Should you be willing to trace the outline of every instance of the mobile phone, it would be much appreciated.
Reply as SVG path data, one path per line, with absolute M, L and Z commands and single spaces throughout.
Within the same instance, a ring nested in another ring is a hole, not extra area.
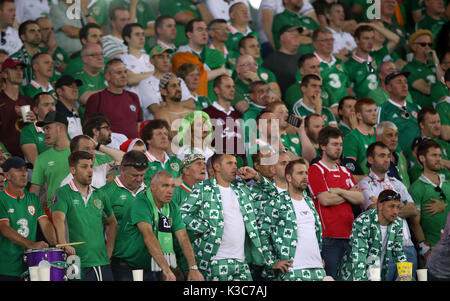
M 298 128 L 299 127 L 301 126 L 302 120 L 301 118 L 294 116 L 296 115 L 290 114 L 287 119 L 286 121 L 291 125 Z

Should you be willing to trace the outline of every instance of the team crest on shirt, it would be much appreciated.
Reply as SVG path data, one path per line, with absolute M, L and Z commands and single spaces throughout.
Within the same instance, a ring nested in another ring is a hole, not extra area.
M 268 73 L 264 73 L 266 72 L 260 74 L 262 80 L 266 81 L 270 78 L 269 77 Z
M 179 170 L 179 164 L 177 163 L 171 163 L 170 166 L 174 171 L 178 172 Z
M 28 211 L 31 216 L 34 216 L 36 212 L 36 211 L 35 207 L 30 205 L 29 207 L 28 205 Z
M 101 209 L 102 205 L 102 201 L 99 199 L 95 199 L 94 201 L 94 205 L 97 209 Z
M 325 122 L 328 122 L 328 116 L 324 114 L 322 114 L 322 117 Z
M 96 6 L 94 8 L 93 6 L 93 10 L 92 8 L 94 14 L 98 16 L 100 13 L 100 7 Z
M 135 105 L 131 104 L 130 107 L 131 111 L 136 112 L 136 108 Z
M 335 66 L 337 70 L 342 71 L 340 72 L 344 72 L 341 65 L 340 64 L 336 64 Z
M 417 111 L 412 111 L 412 115 L 415 119 L 416 117 L 417 119 L 418 115 Z
M 299 138 L 295 137 L 291 139 L 291 142 L 295 144 L 299 144 L 300 142 Z

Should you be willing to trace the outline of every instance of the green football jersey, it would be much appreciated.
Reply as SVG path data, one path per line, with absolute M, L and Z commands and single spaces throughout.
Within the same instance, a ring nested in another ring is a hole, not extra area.
M 40 154 L 49 149 L 49 148 L 44 142 L 46 138 L 42 129 L 36 126 L 36 121 L 35 123 L 26 125 L 22 130 L 22 131 L 20 135 L 20 146 L 23 146 L 25 144 L 35 144 L 37 148 L 38 154 Z
M 159 11 L 160 15 L 167 15 L 175 17 L 179 13 L 183 12 L 188 14 L 196 18 L 201 18 L 200 12 L 197 7 L 192 1 L 188 0 L 165 0 L 159 2 Z M 185 35 L 185 25 L 177 22 L 176 27 L 176 31 L 177 33 L 175 41 L 175 45 L 178 46 L 184 45 L 188 43 L 188 39 Z
M 35 194 L 27 192 L 20 196 L 16 196 L 8 193 L 7 189 L 0 192 L 0 222 L 9 222 L 9 226 L 20 235 L 25 238 L 32 241 L 36 241 L 36 234 L 39 220 L 47 217 L 44 211 L 40 200 Z M 25 270 L 23 262 L 23 255 L 26 248 L 12 242 L 1 234 L 0 237 L 0 275 L 5 275 L 17 277 L 21 276 Z
M 351 55 L 353 56 L 344 64 L 346 70 L 349 77 L 350 84 L 355 94 L 356 98 L 360 98 L 365 97 L 372 91 L 376 89 L 379 85 L 379 79 L 376 70 L 377 66 L 375 62 L 370 55 L 368 60 L 364 60 L 360 58 L 355 55 Z
M 303 101 L 303 99 L 301 99 L 295 103 L 293 107 L 293 113 L 303 118 L 307 117 L 310 113 L 311 114 L 315 113 L 314 109 L 311 108 L 306 105 Z M 333 114 L 328 108 L 324 107 L 322 109 L 322 113 L 321 115 L 324 120 L 325 124 L 325 127 L 332 124 L 337 124 L 336 120 Z
M 103 221 L 103 215 L 110 217 L 113 213 L 110 203 L 106 199 L 102 191 L 97 190 L 90 186 L 88 196 L 84 198 L 72 180 L 64 186 L 57 189 L 55 195 L 52 200 L 51 212 L 59 211 L 64 213 L 66 218 L 66 225 L 69 236 L 70 242 L 86 242 L 83 244 L 74 246 L 77 255 L 81 260 L 81 268 L 108 265 L 110 262 L 107 254 L 104 230 Z
M 150 187 L 152 176 L 157 172 L 161 170 L 168 171 L 174 178 L 178 178 L 181 174 L 181 170 L 182 162 L 181 160 L 174 156 L 169 156 L 166 152 L 165 159 L 164 163 L 160 162 L 152 155 L 147 151 L 145 154 L 149 162 L 149 168 L 148 168 L 144 178 L 144 184 Z
M 366 159 L 366 152 L 369 145 L 376 141 L 375 130 L 373 129 L 372 133 L 368 133 L 364 131 L 358 126 L 344 137 L 343 144 L 343 156 L 345 157 L 354 159 L 361 166 L 365 165 Z
M 447 217 L 450 211 L 449 201 L 448 197 L 450 194 L 450 183 L 443 174 L 439 174 L 440 180 L 440 188 L 442 193 L 436 191 L 436 185 L 423 175 L 420 176 L 418 180 L 411 185 L 409 192 L 415 203 L 416 207 L 420 212 L 420 224 L 424 233 L 425 239 L 430 245 L 432 247 L 437 244 L 441 238 L 441 232 L 445 227 Z M 431 215 L 423 211 L 424 204 L 432 204 L 431 198 L 437 199 L 446 204 L 444 211 Z M 442 196 L 446 197 L 440 197 L 443 192 Z
M 321 26 L 313 19 L 309 17 L 301 15 L 300 16 L 295 13 L 285 9 L 282 13 L 276 14 L 273 19 L 272 32 L 274 39 L 276 49 L 280 49 L 279 32 L 283 26 L 288 25 L 300 26 L 307 29 L 313 31 Z M 306 45 L 301 45 L 298 50 L 299 53 L 310 53 L 314 52 L 314 48 L 311 43 Z
M 327 62 L 321 58 L 320 58 L 316 52 L 315 54 L 320 63 L 319 65 L 320 69 L 320 74 L 322 78 L 322 94 L 321 94 L 324 103 L 323 106 L 330 107 L 337 106 L 342 98 L 349 95 L 347 89 L 350 85 L 349 78 L 345 69 L 345 66 L 340 59 L 338 59 L 333 56 L 331 62 Z
M 415 89 L 412 85 L 416 80 L 423 79 L 427 84 L 433 85 L 437 82 L 436 79 L 436 70 L 431 60 L 428 64 L 420 62 L 414 59 L 405 66 L 402 70 L 410 73 L 407 79 L 410 92 L 414 103 L 419 105 L 422 107 L 429 106 L 433 106 L 433 102 L 438 100 L 431 99 L 430 95 L 426 95 L 419 91 Z
M 442 100 L 436 105 L 436 109 L 440 115 L 441 125 L 445 125 L 450 126 L 450 97 L 446 97 L 446 98 Z
M 37 158 L 34 164 L 33 172 L 31 180 L 31 183 L 44 187 L 44 184 L 47 184 L 47 197 L 48 207 L 50 207 L 50 202 L 53 197 L 56 190 L 69 173 L 69 169 L 68 158 L 70 154 L 70 147 L 63 150 L 56 150 L 53 148 L 51 148 L 46 151 L 40 154 Z
M 417 121 L 418 111 L 419 113 L 420 108 L 417 104 L 405 102 L 405 106 L 401 106 L 395 103 L 390 99 L 386 103 L 381 106 L 378 116 L 378 123 L 382 121 L 391 121 L 397 126 L 399 134 L 399 145 L 407 158 L 411 158 L 411 146 L 413 141 L 416 137 L 420 136 L 420 132 Z
M 151 269 L 151 256 L 144 241 L 142 234 L 138 228 L 137 224 L 143 222 L 147 223 L 151 225 L 156 236 L 158 225 L 155 224 L 153 209 L 150 203 L 150 201 L 145 192 L 139 194 L 131 203 L 128 209 L 123 216 L 122 223 L 118 230 L 113 256 L 119 258 L 127 263 L 131 268 L 149 270 Z M 176 240 L 174 232 L 185 229 L 185 227 L 179 208 L 175 202 L 169 202 L 169 213 L 168 217 L 171 222 L 171 227 L 174 240 Z
M 122 218 L 132 201 L 140 192 L 144 190 L 146 186 L 142 183 L 138 188 L 138 190 L 134 193 L 126 188 L 120 180 L 120 176 L 116 176 L 113 181 L 110 182 L 104 186 L 100 189 L 104 194 L 106 199 L 110 204 L 115 216 L 118 223 L 118 228 L 121 224 Z

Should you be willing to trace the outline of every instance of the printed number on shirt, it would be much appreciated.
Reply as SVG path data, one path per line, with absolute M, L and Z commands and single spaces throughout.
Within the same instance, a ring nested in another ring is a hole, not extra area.
M 17 221 L 17 225 L 19 225 L 20 226 L 18 230 L 17 231 L 21 236 L 25 238 L 28 237 L 30 230 L 29 232 L 28 224 L 28 220 L 26 219 L 21 219 Z
M 329 76 L 330 81 L 329 84 L 331 87 L 336 89 L 341 88 L 342 85 L 338 75 L 336 73 L 333 73 L 329 74 Z

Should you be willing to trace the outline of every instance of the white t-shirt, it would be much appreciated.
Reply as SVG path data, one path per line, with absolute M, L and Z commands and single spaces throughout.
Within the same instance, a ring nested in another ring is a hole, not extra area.
M 229 12 L 229 8 L 235 4 L 241 2 L 247 5 L 248 8 L 250 9 L 249 5 L 247 0 L 232 0 L 228 2 L 221 0 L 206 0 L 206 5 L 208 9 L 214 17 L 214 19 L 224 19 L 228 22 L 230 21 Z M 249 17 L 251 22 L 251 15 L 249 10 Z
M 322 259 L 320 254 L 320 250 L 315 231 L 315 219 L 312 211 L 304 199 L 300 201 L 292 199 L 297 221 L 297 239 L 298 239 L 295 256 L 294 255 L 293 268 L 295 270 L 300 269 L 323 268 Z
M 246 231 L 240 206 L 238 199 L 231 187 L 223 187 L 219 185 L 222 201 L 224 224 L 224 231 L 216 257 L 217 260 L 222 259 L 235 259 L 241 262 L 245 262 L 245 255 L 244 248 Z
M 334 44 L 333 53 L 338 53 L 341 49 L 346 48 L 350 51 L 357 47 L 356 43 L 353 36 L 349 33 L 343 31 L 337 32 L 330 27 L 327 27 L 332 33 L 334 40 Z
M 105 57 L 109 57 L 113 55 L 114 54 L 120 53 L 125 54 L 128 50 L 122 39 L 116 37 L 110 34 L 110 35 L 103 36 L 102 40 L 103 52 Z
M 0 44 L 0 49 L 3 49 L 8 52 L 9 56 L 10 56 L 19 50 L 20 50 L 23 44 L 19 37 L 18 32 L 17 30 L 12 27 L 8 27 L 6 31 L 5 32 L 4 38 L 5 44 Z
M 382 241 L 381 239 L 382 245 L 381 261 L 379 262 L 383 263 L 384 257 L 386 253 L 387 241 L 387 234 L 388 226 L 386 226 L 380 225 L 381 232 L 382 236 Z
M 108 169 L 108 164 L 102 164 L 104 165 L 94 166 L 92 179 L 91 186 L 98 189 L 106 185 L 106 177 Z M 73 176 L 70 172 L 62 182 L 61 181 L 60 187 L 62 187 L 69 183 L 69 182 L 73 180 Z
M 16 19 L 19 24 L 23 23 L 28 20 L 35 20 L 40 17 L 45 17 L 49 15 L 50 9 L 49 2 L 46 0 L 15 0 L 14 2 L 16 10 Z

